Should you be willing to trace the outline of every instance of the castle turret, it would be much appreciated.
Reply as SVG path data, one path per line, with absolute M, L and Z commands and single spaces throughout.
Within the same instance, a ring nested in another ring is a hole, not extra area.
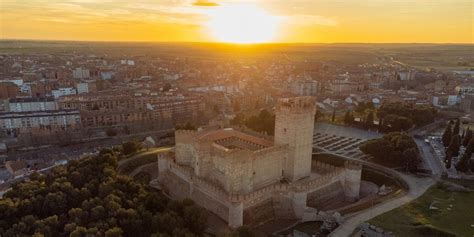
M 346 161 L 345 164 L 345 170 L 344 191 L 346 201 L 354 202 L 358 200 L 359 200 L 360 188 L 361 180 L 362 166 L 361 164 L 354 161 Z
M 314 97 L 294 97 L 294 98 L 279 99 L 276 110 L 275 133 L 275 143 L 278 145 L 283 145 L 287 144 L 289 147 L 288 152 L 283 162 L 283 175 L 291 181 L 297 180 L 309 176 L 311 172 L 311 166 L 312 148 L 314 124 L 314 117 L 316 110 Z

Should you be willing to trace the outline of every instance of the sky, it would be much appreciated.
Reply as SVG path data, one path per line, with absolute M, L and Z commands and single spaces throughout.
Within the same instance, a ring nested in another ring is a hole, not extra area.
M 248 0 L 244 1 L 226 0 L 100 0 L 71 0 L 67 1 L 45 0 L 0 0 L 0 39 L 33 39 L 91 41 L 151 41 L 224 42 L 247 43 L 258 42 L 315 43 L 356 42 L 379 43 L 474 43 L 474 4 L 472 0 Z

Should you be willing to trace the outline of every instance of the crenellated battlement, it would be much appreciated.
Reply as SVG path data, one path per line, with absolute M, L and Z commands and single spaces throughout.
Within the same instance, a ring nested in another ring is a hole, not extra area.
M 276 112 L 293 113 L 314 113 L 315 109 L 315 104 L 316 100 L 315 97 L 314 97 L 307 96 L 303 97 L 283 98 L 278 101 Z
M 358 171 L 362 170 L 362 164 L 360 162 L 348 160 L 346 161 L 345 161 L 344 165 L 345 169 L 354 170 Z
M 176 143 L 192 143 L 198 133 L 198 131 L 192 130 L 176 130 L 175 133 L 175 139 Z
M 253 155 L 258 155 L 260 156 L 280 151 L 280 152 L 284 152 L 288 149 L 288 145 L 276 145 L 271 147 L 270 147 L 259 150 L 252 152 L 255 154 Z
M 180 130 L 175 130 L 175 134 L 185 135 L 186 134 L 191 134 L 193 135 L 198 133 L 198 131 L 194 130 L 190 130 L 178 129 Z
M 344 173 L 344 168 L 340 167 L 336 167 L 325 163 L 317 162 L 318 167 L 327 171 L 327 173 L 318 178 L 301 183 L 282 183 L 278 182 L 247 194 L 242 194 L 228 193 L 220 187 L 206 180 L 195 175 L 189 167 L 179 165 L 170 160 L 169 162 L 170 166 L 169 172 L 172 172 L 178 176 L 189 180 L 206 192 L 218 197 L 222 200 L 227 200 L 231 202 L 242 202 L 250 204 L 267 197 L 269 194 L 270 196 L 272 192 L 279 191 L 279 192 L 292 190 L 299 191 L 305 191 L 312 190 L 325 185 L 334 178 Z

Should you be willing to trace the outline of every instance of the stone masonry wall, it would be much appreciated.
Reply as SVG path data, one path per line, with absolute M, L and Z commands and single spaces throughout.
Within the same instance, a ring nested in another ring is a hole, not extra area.
M 245 209 L 243 215 L 243 222 L 245 225 L 249 225 L 251 226 L 271 220 L 275 219 L 275 216 L 273 203 L 272 199 L 267 199 L 267 200 L 263 202 L 258 205 L 250 207 Z
M 314 101 L 309 97 L 299 97 L 294 99 L 284 100 L 280 100 L 276 111 L 275 134 L 274 140 L 277 145 L 289 144 L 289 151 L 284 164 L 284 172 L 286 177 L 292 181 L 300 179 L 309 175 L 311 171 L 311 165 L 312 147 L 314 124 L 314 118 L 315 110 Z
M 339 182 L 335 182 L 325 187 L 310 193 L 308 193 L 307 200 L 307 206 L 312 207 L 317 209 L 321 209 L 324 208 L 324 203 L 328 202 L 334 199 L 342 198 L 343 201 L 344 199 L 344 190 L 341 183 Z

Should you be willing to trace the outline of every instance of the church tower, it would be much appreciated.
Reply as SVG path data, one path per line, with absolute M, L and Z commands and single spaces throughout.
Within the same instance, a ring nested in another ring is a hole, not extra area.
M 295 97 L 291 98 L 279 99 L 276 110 L 275 133 L 275 144 L 280 145 L 289 144 L 289 149 L 283 164 L 283 175 L 291 181 L 294 181 L 309 176 L 311 172 L 312 146 L 313 141 L 314 119 L 316 110 L 314 97 Z

